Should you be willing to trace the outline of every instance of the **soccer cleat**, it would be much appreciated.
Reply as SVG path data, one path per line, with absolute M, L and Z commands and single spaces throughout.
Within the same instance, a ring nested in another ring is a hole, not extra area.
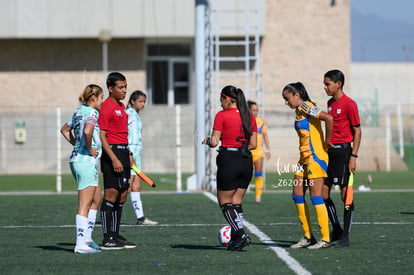
M 92 248 L 87 245 L 76 245 L 74 249 L 74 253 L 79 254 L 88 254 L 97 253 L 101 252 L 101 250 Z
M 129 249 L 131 248 L 135 248 L 136 246 L 136 244 L 128 241 L 123 237 L 119 235 L 117 239 L 115 240 L 125 248 Z
M 137 225 L 154 225 L 158 224 L 158 222 L 150 220 L 147 218 L 143 217 L 138 219 L 137 220 L 136 226 Z
M 250 237 L 246 234 L 244 234 L 240 240 L 234 241 L 233 240 L 229 242 L 228 247 L 227 245 L 227 250 L 234 251 L 242 251 L 243 247 L 248 246 L 250 242 L 249 243 Z
M 297 242 L 297 243 L 290 246 L 290 248 L 303 248 L 308 247 L 317 243 L 316 240 L 313 235 L 312 235 L 310 239 L 304 237 Z
M 310 249 L 319 249 L 326 248 L 330 247 L 328 242 L 322 240 L 320 241 L 315 244 L 311 245 L 306 248 Z
M 261 204 L 261 198 L 256 198 L 255 201 L 256 204 Z
M 124 249 L 124 245 L 119 242 L 112 237 L 103 240 L 101 248 L 103 250 L 117 250 Z
M 347 238 L 342 238 L 332 246 L 340 248 L 345 247 L 349 247 L 350 245 L 349 239 Z
M 85 243 L 90 247 L 98 250 L 101 250 L 101 246 L 100 246 L 92 240 L 88 242 Z

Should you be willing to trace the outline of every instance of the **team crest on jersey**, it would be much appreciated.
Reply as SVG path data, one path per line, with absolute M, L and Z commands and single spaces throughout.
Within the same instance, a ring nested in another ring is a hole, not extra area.
M 337 109 L 337 114 L 340 114 L 341 113 L 341 109 Z
M 122 117 L 122 113 L 121 110 L 116 110 L 115 112 L 117 116 L 118 116 Z

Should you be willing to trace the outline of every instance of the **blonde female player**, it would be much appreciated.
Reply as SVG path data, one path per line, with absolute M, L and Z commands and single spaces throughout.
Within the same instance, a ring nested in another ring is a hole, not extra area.
M 311 101 L 307 92 L 304 86 L 301 82 L 296 82 L 285 86 L 282 94 L 286 104 L 297 112 L 294 126 L 299 137 L 299 142 L 300 158 L 298 165 L 299 169 L 295 172 L 295 176 L 293 182 L 293 192 L 292 196 L 296 205 L 298 216 L 304 232 L 304 236 L 298 243 L 291 245 L 291 248 L 297 248 L 306 247 L 310 249 L 318 249 L 328 247 L 330 239 L 329 232 L 328 213 L 322 195 L 324 180 L 327 176 L 328 158 L 326 147 L 332 147 L 331 140 L 333 124 L 333 117 L 320 109 Z M 310 190 L 310 197 L 313 205 L 314 205 L 321 234 L 321 241 L 317 242 L 312 234 L 309 211 L 305 201 L 305 193 L 308 186 Z M 325 141 L 324 142 L 321 126 L 321 120 L 325 121 L 326 131 Z
M 129 148 L 133 158 L 139 170 L 141 170 L 141 152 L 143 143 L 142 142 L 142 124 L 139 112 L 143 110 L 145 106 L 147 96 L 144 92 L 137 90 L 131 94 L 129 99 L 128 104 L 126 111 L 128 115 L 128 138 Z M 143 206 L 140 194 L 141 188 L 141 182 L 140 177 L 136 175 L 135 171 L 131 169 L 130 188 L 130 196 L 133 209 L 136 215 L 137 220 L 136 225 L 153 225 L 158 224 L 158 222 L 150 220 L 144 216 Z
M 263 118 L 258 117 L 259 108 L 256 102 L 250 100 L 247 102 L 250 111 L 254 116 L 256 120 L 257 128 L 257 146 L 255 150 L 251 150 L 254 167 L 255 183 L 255 203 L 260 204 L 262 195 L 264 182 L 263 181 L 263 168 L 264 156 L 266 156 L 266 160 L 270 159 L 270 150 L 269 139 L 267 133 L 267 127 L 265 122 Z M 266 147 L 266 153 L 264 153 L 263 146 L 263 141 Z
M 101 251 L 101 247 L 92 240 L 92 234 L 95 224 L 98 208 L 102 200 L 102 194 L 99 182 L 98 162 L 102 152 L 102 148 L 99 133 L 98 117 L 99 115 L 98 111 L 101 107 L 103 102 L 103 92 L 102 88 L 94 84 L 86 86 L 83 93 L 78 99 L 83 104 L 76 109 L 71 119 L 69 119 L 61 129 L 62 134 L 68 142 L 74 146 L 69 162 L 71 171 L 77 183 L 78 195 L 78 208 L 76 218 L 76 245 L 74 249 L 74 253 L 96 253 Z

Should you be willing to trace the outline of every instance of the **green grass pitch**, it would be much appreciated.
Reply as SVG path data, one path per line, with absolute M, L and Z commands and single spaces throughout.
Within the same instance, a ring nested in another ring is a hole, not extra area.
M 226 223 L 218 206 L 202 193 L 176 194 L 174 175 L 150 175 L 158 183 L 155 189 L 145 187 L 142 196 L 146 216 L 160 223 L 155 226 L 135 226 L 135 219 L 130 202 L 126 202 L 120 233 L 128 239 L 137 243 L 137 248 L 118 251 L 107 251 L 94 255 L 75 255 L 73 251 L 75 240 L 75 217 L 77 205 L 77 194 L 53 195 L 28 195 L 0 194 L 0 232 L 4 243 L 0 247 L 0 274 L 154 274 L 294 274 L 285 261 L 274 253 L 270 246 L 276 246 L 285 251 L 306 270 L 314 274 L 397 274 L 410 273 L 414 268 L 413 258 L 414 254 L 414 195 L 413 172 L 373 173 L 372 192 L 355 192 L 355 218 L 350 237 L 351 247 L 312 251 L 305 249 L 289 249 L 289 245 L 297 241 L 302 235 L 290 193 L 277 191 L 291 188 L 277 186 L 280 178 L 272 174 L 266 175 L 266 189 L 260 205 L 254 204 L 254 191 L 247 194 L 244 203 L 245 219 L 269 237 L 269 241 L 276 243 L 269 246 L 261 241 L 254 233 L 248 230 L 253 242 L 241 252 L 229 252 L 217 242 L 218 229 Z M 52 176 L 38 177 L 0 176 L 0 192 L 31 190 L 54 190 L 54 180 Z M 339 198 L 339 193 L 332 194 L 342 221 L 342 203 Z M 355 189 L 360 184 L 366 185 L 366 174 L 361 173 L 355 180 Z M 310 206 L 315 237 L 319 238 L 314 209 Z M 64 182 L 64 191 L 74 190 L 72 180 L 69 176 Z M 102 237 L 100 224 L 95 227 L 94 238 L 100 244 Z

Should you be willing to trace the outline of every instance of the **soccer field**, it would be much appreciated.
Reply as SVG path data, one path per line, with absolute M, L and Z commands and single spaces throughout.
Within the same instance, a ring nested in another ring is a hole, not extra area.
M 152 273 L 173 274 L 325 274 L 360 274 L 411 273 L 414 268 L 413 258 L 414 252 L 414 183 L 405 180 L 412 177 L 412 172 L 393 174 L 393 183 L 374 177 L 372 192 L 355 192 L 356 211 L 351 234 L 351 246 L 347 248 L 335 248 L 313 251 L 305 249 L 292 249 L 288 247 L 302 236 L 290 192 L 271 190 L 275 183 L 267 183 L 267 191 L 263 196 L 263 204 L 254 204 L 254 192 L 248 193 L 244 203 L 246 226 L 253 242 L 241 252 L 229 252 L 217 242 L 218 229 L 226 223 L 218 206 L 211 198 L 215 194 L 205 193 L 179 194 L 172 192 L 144 192 L 142 196 L 146 216 L 160 223 L 154 226 L 135 226 L 135 219 L 130 202 L 126 202 L 121 228 L 121 235 L 138 244 L 136 249 L 108 251 L 93 255 L 81 255 L 72 253 L 75 243 L 75 216 L 77 205 L 76 194 L 58 195 L 1 195 L 0 231 L 4 241 L 0 249 L 0 274 L 48 274 L 52 273 L 103 274 L 123 273 L 128 274 L 148 274 Z M 320 238 L 313 209 L 310 207 L 315 237 Z M 102 235 L 99 223 L 94 231 L 94 239 L 100 244 Z M 333 197 L 338 209 L 342 209 L 338 193 L 334 193 Z M 5 183 L 1 177 L 0 190 L 5 192 Z M 387 190 L 394 185 L 398 192 Z M 267 182 L 272 178 L 267 175 Z

